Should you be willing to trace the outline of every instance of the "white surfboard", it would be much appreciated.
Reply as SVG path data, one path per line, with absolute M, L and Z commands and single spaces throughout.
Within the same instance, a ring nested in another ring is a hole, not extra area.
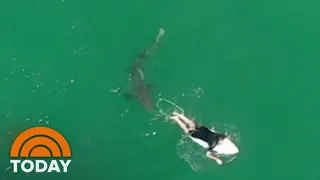
M 225 155 L 233 155 L 238 153 L 239 151 L 238 147 L 228 138 L 223 139 L 225 140 L 219 142 L 219 143 L 212 149 L 218 153 L 216 154 Z

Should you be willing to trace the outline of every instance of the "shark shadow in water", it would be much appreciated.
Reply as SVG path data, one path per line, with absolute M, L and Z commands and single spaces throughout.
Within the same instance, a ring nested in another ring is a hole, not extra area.
M 164 35 L 164 31 L 161 27 L 158 35 L 156 38 L 150 46 L 136 58 L 136 59 L 130 74 L 129 75 L 129 80 L 132 86 L 134 92 L 125 94 L 126 99 L 129 100 L 133 98 L 134 97 L 138 99 L 144 106 L 147 110 L 152 111 L 154 110 L 154 106 L 150 97 L 149 93 L 152 87 L 151 85 L 146 83 L 145 80 L 145 76 L 143 72 L 143 66 L 144 62 L 148 55 L 150 55 L 154 49 L 155 49 L 163 35 Z

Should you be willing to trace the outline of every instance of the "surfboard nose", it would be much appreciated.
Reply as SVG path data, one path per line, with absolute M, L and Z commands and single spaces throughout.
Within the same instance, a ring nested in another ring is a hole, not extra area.
M 224 139 L 221 143 L 220 141 L 213 149 L 214 150 L 219 154 L 232 155 L 239 153 L 239 148 L 229 139 L 228 138 Z
M 239 148 L 238 147 L 234 145 L 232 149 L 230 149 L 230 153 L 235 154 L 239 153 Z

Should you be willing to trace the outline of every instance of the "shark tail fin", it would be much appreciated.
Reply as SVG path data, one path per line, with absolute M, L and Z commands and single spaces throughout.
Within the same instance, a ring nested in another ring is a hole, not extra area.
M 156 43 L 158 43 L 164 34 L 165 32 L 163 28 L 161 28 L 160 27 L 159 32 L 156 38 Z

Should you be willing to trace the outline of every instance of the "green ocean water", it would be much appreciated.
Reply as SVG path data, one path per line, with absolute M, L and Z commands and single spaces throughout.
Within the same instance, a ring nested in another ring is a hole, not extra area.
M 247 180 L 298 179 L 314 180 L 320 178 L 318 153 L 320 149 L 318 139 L 320 97 L 319 62 L 320 18 L 318 1 L 235 1 L 231 0 L 173 1 L 150 1 L 144 0 L 120 1 L 28 0 L 24 1 L 2 1 L 0 8 L 0 98 L 0 113 L 2 122 L 0 128 L 0 180 L 23 179 L 68 179 L 72 178 L 89 179 L 152 179 L 156 180 L 185 179 L 221 179 L 226 180 L 243 179 Z M 127 101 L 120 95 L 109 91 L 120 86 L 126 90 L 128 86 L 127 76 L 137 54 L 143 50 L 158 33 L 159 28 L 164 28 L 166 32 L 155 53 L 148 58 L 145 65 L 146 81 L 156 86 L 151 93 L 153 101 L 158 101 L 158 93 L 182 107 L 187 114 L 208 125 L 227 125 L 237 136 L 240 153 L 233 162 L 221 166 L 197 156 L 198 148 L 187 149 L 180 145 L 182 131 L 175 125 L 146 111 L 137 100 Z M 37 125 L 44 125 L 59 130 L 69 141 L 73 155 L 68 174 L 14 174 L 5 168 L 10 166 L 8 157 L 11 144 L 17 134 L 25 129 Z M 180 157 L 190 155 L 188 161 Z

